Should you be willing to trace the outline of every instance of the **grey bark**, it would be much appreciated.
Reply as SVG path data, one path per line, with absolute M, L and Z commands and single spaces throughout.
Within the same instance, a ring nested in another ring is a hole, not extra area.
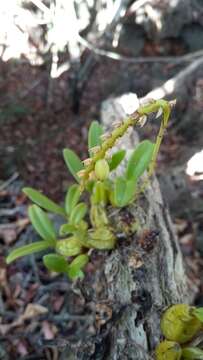
M 87 360 L 94 359 L 117 360 L 121 359 L 146 360 L 153 359 L 153 351 L 161 336 L 160 327 L 160 317 L 163 310 L 168 306 L 174 303 L 188 301 L 188 291 L 181 253 L 168 210 L 162 199 L 158 182 L 154 176 L 146 192 L 133 204 L 121 210 L 109 208 L 109 216 L 118 238 L 116 249 L 111 251 L 93 251 L 91 260 L 94 265 L 94 273 L 88 275 L 81 284 L 81 292 L 86 302 L 94 315 L 94 333 L 84 341 L 80 341 L 74 347 L 69 343 L 66 354 L 71 359 Z M 109 126 L 109 119 L 113 117 L 123 117 L 123 111 L 116 101 L 110 101 L 110 105 L 104 104 L 102 116 L 105 126 Z M 136 139 L 133 132 L 124 139 L 124 144 L 127 149 L 134 148 Z

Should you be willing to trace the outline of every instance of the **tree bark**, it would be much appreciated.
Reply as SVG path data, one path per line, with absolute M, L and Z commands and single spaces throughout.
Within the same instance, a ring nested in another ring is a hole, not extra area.
M 146 360 L 153 359 L 153 350 L 161 338 L 160 325 L 160 318 L 163 310 L 171 304 L 181 302 L 188 302 L 188 289 L 180 250 L 167 207 L 163 202 L 158 183 L 154 176 L 144 194 L 134 203 L 127 207 L 122 209 L 109 208 L 109 217 L 118 239 L 116 249 L 111 251 L 93 251 L 91 258 L 94 270 L 86 276 L 80 285 L 81 291 L 85 300 L 94 315 L 94 329 L 93 334 L 73 347 L 69 346 L 69 358 L 81 360 L 97 359 L 116 360 L 121 359 Z M 134 133 L 124 138 L 124 145 L 128 150 L 134 148 L 136 139 Z M 111 117 L 124 117 L 120 106 L 115 101 L 111 108 Z M 105 109 L 110 108 L 103 106 L 103 120 L 105 127 L 109 121 L 109 114 Z

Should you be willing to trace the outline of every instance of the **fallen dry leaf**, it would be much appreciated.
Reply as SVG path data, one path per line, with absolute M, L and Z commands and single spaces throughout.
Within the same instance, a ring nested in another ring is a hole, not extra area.
M 28 218 L 24 218 L 26 219 L 20 219 L 14 222 L 9 223 L 0 225 L 0 238 L 2 238 L 5 244 L 9 245 L 14 242 L 17 238 L 17 237 L 24 229 L 29 223 L 30 222 Z
M 24 320 L 30 319 L 39 315 L 40 315 L 44 314 L 48 312 L 48 310 L 47 308 L 43 306 L 38 304 L 34 304 L 30 303 L 31 304 L 28 304 L 23 315 L 20 317 Z
M 7 334 L 10 330 L 16 327 L 23 325 L 24 321 L 46 313 L 48 312 L 48 310 L 47 308 L 43 306 L 38 304 L 34 304 L 30 303 L 31 304 L 28 304 L 23 314 L 19 316 L 19 318 L 13 322 L 9 324 L 1 324 L 0 327 L 0 333 L 3 335 Z

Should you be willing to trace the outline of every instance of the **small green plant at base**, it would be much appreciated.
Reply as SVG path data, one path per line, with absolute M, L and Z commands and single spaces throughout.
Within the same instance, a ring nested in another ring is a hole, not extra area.
M 7 259 L 8 264 L 20 257 L 37 252 L 50 249 L 51 253 L 43 256 L 43 262 L 48 270 L 60 273 L 64 273 L 71 279 L 83 278 L 84 274 L 84 268 L 88 262 L 90 249 L 110 250 L 116 247 L 117 238 L 108 218 L 107 209 L 109 205 L 119 208 L 125 207 L 137 198 L 145 189 L 149 180 L 146 180 L 141 184 L 141 177 L 146 170 L 148 174 L 147 179 L 153 174 L 160 146 L 169 117 L 171 109 L 174 103 L 163 100 L 149 100 L 146 105 L 142 105 L 131 115 L 123 121 L 113 124 L 112 132 L 104 133 L 102 127 L 97 121 L 93 121 L 89 129 L 88 140 L 89 158 L 82 161 L 71 149 L 65 149 L 63 153 L 65 162 L 76 182 L 70 186 L 65 197 L 64 207 L 60 206 L 38 191 L 28 187 L 22 190 L 34 204 L 29 207 L 28 214 L 33 227 L 40 236 L 40 240 L 31 244 L 12 250 Z M 109 154 L 118 139 L 125 135 L 128 129 L 137 125 L 142 126 L 149 114 L 154 113 L 160 114 L 160 109 L 163 117 L 155 144 L 149 140 L 142 141 L 134 150 L 128 161 L 122 176 L 118 176 L 113 179 L 111 175 L 124 159 L 126 154 L 125 150 L 119 150 L 112 155 Z M 62 216 L 64 223 L 57 234 L 47 213 L 51 212 Z M 89 205 L 82 200 L 82 196 L 85 191 L 89 194 Z
M 199 360 L 203 359 L 203 349 L 197 347 L 190 344 L 193 340 L 193 339 L 199 335 L 201 330 L 203 330 L 203 308 L 197 308 L 190 306 L 186 304 L 177 304 L 168 308 L 164 313 L 161 320 L 161 329 L 165 339 L 158 344 L 155 351 L 156 360 Z

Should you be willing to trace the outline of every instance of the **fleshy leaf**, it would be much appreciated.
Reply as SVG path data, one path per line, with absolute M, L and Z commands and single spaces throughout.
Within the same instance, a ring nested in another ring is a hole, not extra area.
M 88 134 L 88 147 L 90 155 L 91 155 L 91 148 L 101 145 L 101 140 L 100 136 L 101 136 L 103 132 L 102 127 L 97 121 L 93 121 L 90 126 Z
M 93 189 L 95 182 L 94 180 L 89 180 L 86 184 L 86 190 L 91 193 L 93 190 Z
M 126 181 L 126 179 L 122 177 L 118 177 L 115 181 L 113 198 L 116 206 L 121 207 L 125 206 L 133 199 L 133 195 L 135 194 L 136 185 L 134 180 L 132 180 Z
M 72 210 L 77 204 L 79 200 L 80 196 L 80 190 L 79 185 L 75 184 L 69 187 L 65 200 L 65 210 L 69 216 Z
M 43 257 L 43 262 L 45 266 L 46 266 L 48 270 L 61 273 L 65 273 L 68 269 L 68 264 L 66 260 L 65 260 L 63 256 L 54 253 L 52 254 L 48 254 L 44 256 Z
M 6 260 L 7 264 L 9 264 L 13 261 L 20 257 L 38 252 L 46 249 L 50 247 L 50 243 L 46 241 L 40 241 L 38 242 L 34 242 L 30 244 L 17 248 L 11 251 L 11 253 L 7 256 Z
M 155 146 L 156 145 L 148 140 L 143 140 L 134 151 L 131 156 L 128 162 L 126 173 L 126 178 L 129 180 L 133 180 L 131 179 L 137 180 L 144 172 L 148 167 L 152 159 L 153 154 Z
M 29 207 L 28 211 L 29 217 L 33 226 L 40 236 L 44 239 L 48 241 L 52 244 L 55 244 L 56 234 L 54 227 L 52 223 L 45 212 L 39 207 L 37 205 L 33 205 Z
M 66 215 L 65 212 L 65 210 L 47 197 L 38 191 L 32 188 L 26 187 L 27 188 L 23 188 L 23 192 L 28 196 L 28 198 L 41 207 L 46 210 L 60 215 Z
M 126 151 L 124 150 L 120 150 L 118 151 L 112 155 L 112 157 L 110 161 L 109 160 L 109 165 L 110 171 L 111 171 L 117 168 L 118 166 L 124 158 L 126 153 Z
M 68 271 L 68 276 L 72 279 L 73 279 L 84 276 L 83 275 L 83 272 L 80 270 L 84 268 L 87 263 L 88 263 L 89 259 L 88 255 L 84 254 L 77 256 L 71 263 L 69 266 Z
M 61 236 L 69 234 L 74 233 L 74 232 L 76 229 L 74 225 L 67 223 L 69 224 L 63 224 L 60 228 L 59 232 Z
M 70 223 L 76 225 L 83 219 L 86 214 L 87 210 L 87 205 L 84 203 L 79 203 L 79 204 L 75 206 L 70 215 Z
M 75 152 L 69 149 L 64 149 L 63 152 L 64 159 L 67 166 L 70 172 L 77 181 L 80 182 L 80 178 L 78 177 L 77 173 L 84 168 L 84 166 L 82 162 L 76 154 Z
M 203 350 L 200 349 L 196 347 L 187 347 L 182 349 L 182 355 L 181 359 L 188 360 L 203 360 Z
M 203 321 L 203 307 L 199 308 L 196 308 L 193 313 L 202 323 Z

